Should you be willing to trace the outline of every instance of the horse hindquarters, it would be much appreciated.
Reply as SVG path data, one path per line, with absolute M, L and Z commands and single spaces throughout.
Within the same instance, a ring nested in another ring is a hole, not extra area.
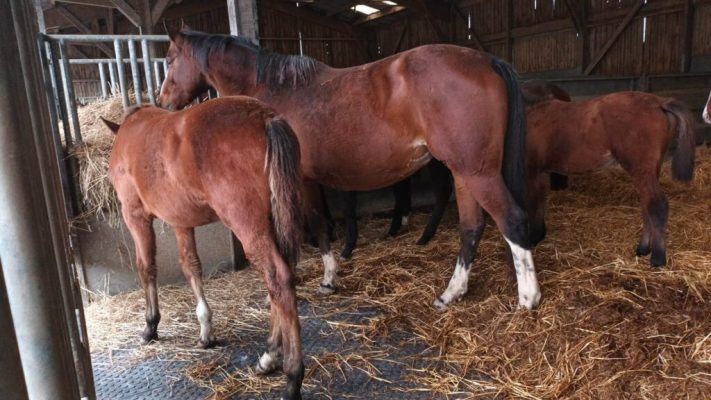
M 248 259 L 263 275 L 271 303 L 271 327 L 266 352 L 260 357 L 257 370 L 265 374 L 277 368 L 279 357 L 283 353 L 283 370 L 288 377 L 285 399 L 301 399 L 300 390 L 303 377 L 300 331 L 295 292 L 295 267 L 298 259 L 302 236 L 303 218 L 302 189 L 298 140 L 284 120 L 276 119 L 266 123 L 267 147 L 266 151 L 267 176 L 263 176 L 261 160 L 253 160 L 251 174 L 262 179 L 250 179 L 246 182 L 255 182 L 254 188 L 235 185 L 240 179 L 241 171 L 229 171 L 236 176 L 222 176 L 219 186 L 212 188 L 217 193 L 229 193 L 215 200 L 213 207 L 223 221 L 242 242 Z M 254 200 L 270 198 L 268 204 Z

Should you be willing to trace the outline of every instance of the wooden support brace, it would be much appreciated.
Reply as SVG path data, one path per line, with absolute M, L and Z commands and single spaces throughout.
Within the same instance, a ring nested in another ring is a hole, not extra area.
M 133 25 L 137 27 L 141 27 L 141 21 L 139 13 L 130 5 L 126 1 L 122 0 L 110 0 L 114 5 Z
M 616 30 L 605 45 L 586 68 L 583 75 L 590 75 L 590 74 L 616 42 L 621 35 L 630 24 L 639 11 L 644 5 L 644 0 L 638 0 L 637 4 L 629 11 Z
M 63 6 L 57 4 L 56 8 L 59 13 L 73 26 L 79 30 L 83 34 L 91 34 L 95 33 L 81 22 L 72 12 Z M 104 53 L 109 57 L 113 57 L 113 53 L 109 47 L 103 43 L 99 43 L 95 45 Z

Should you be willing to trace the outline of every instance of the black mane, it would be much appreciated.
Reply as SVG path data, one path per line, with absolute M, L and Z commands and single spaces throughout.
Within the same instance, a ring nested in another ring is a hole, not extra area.
M 229 53 L 231 48 L 237 47 L 257 52 L 256 72 L 257 76 L 257 84 L 262 84 L 271 89 L 288 88 L 294 88 L 307 85 L 312 81 L 316 71 L 316 60 L 305 56 L 279 54 L 259 47 L 246 38 L 217 34 L 207 34 L 199 32 L 185 32 L 184 39 L 189 43 L 193 55 L 198 61 L 203 69 L 208 69 L 210 55 L 216 52 Z

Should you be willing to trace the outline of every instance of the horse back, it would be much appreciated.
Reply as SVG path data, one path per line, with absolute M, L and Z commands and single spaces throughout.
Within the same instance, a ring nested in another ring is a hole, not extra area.
M 238 97 L 228 97 L 204 103 L 179 112 L 168 112 L 151 107 L 143 108 L 128 116 L 117 136 L 110 160 L 109 173 L 122 202 L 140 203 L 144 210 L 175 226 L 198 226 L 217 220 L 210 204 L 220 190 L 225 191 L 227 186 L 239 184 L 241 176 L 251 178 L 247 186 L 268 191 L 266 180 L 252 179 L 263 174 L 266 141 L 264 133 L 265 119 L 273 117 L 273 112 L 256 100 Z

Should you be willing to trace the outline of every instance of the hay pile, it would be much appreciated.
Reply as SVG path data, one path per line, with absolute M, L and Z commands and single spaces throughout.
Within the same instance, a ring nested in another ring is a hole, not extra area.
M 620 169 L 610 169 L 591 176 L 571 178 L 571 189 L 550 195 L 548 217 L 549 236 L 533 253 L 544 298 L 539 309 L 531 312 L 518 309 L 514 274 L 503 260 L 503 242 L 496 228 L 488 226 L 477 256 L 467 294 L 463 301 L 440 313 L 430 304 L 445 287 L 452 271 L 458 247 L 456 213 L 452 205 L 436 237 L 427 247 L 414 245 L 429 215 L 416 214 L 408 231 L 396 239 L 383 239 L 388 220 L 361 221 L 361 244 L 351 261 L 343 262 L 340 277 L 341 291 L 325 299 L 314 294 L 323 271 L 317 252 L 307 247 L 299 269 L 302 280 L 298 294 L 301 301 L 327 309 L 322 318 L 328 321 L 335 312 L 373 306 L 383 312 L 365 324 L 331 323 L 350 340 L 357 340 L 370 350 L 355 354 L 306 354 L 306 388 L 316 387 L 326 378 L 323 370 L 358 368 L 380 378 L 372 362 L 389 357 L 378 344 L 397 331 L 412 332 L 436 354 L 433 367 L 415 368 L 403 364 L 409 387 L 443 396 L 544 399 L 573 397 L 584 399 L 619 398 L 659 399 L 666 398 L 706 398 L 711 391 L 711 148 L 700 148 L 695 181 L 688 187 L 670 180 L 666 164 L 661 182 L 670 200 L 668 246 L 669 266 L 661 270 L 650 269 L 648 258 L 637 260 L 633 254 L 641 227 L 639 203 L 629 179 Z M 266 339 L 267 311 L 259 304 L 264 292 L 257 273 L 252 269 L 206 281 L 206 292 L 213 309 L 217 335 L 229 341 L 240 341 L 240 332 L 260 330 Z M 90 342 L 94 352 L 135 345 L 143 323 L 143 295 L 136 292 L 104 299 L 87 308 Z M 163 318 L 158 333 L 172 339 L 157 345 L 135 349 L 136 359 L 151 355 L 176 358 L 174 348 L 191 347 L 199 332 L 189 287 L 160 288 Z M 248 370 L 227 375 L 224 357 L 217 350 L 211 350 L 212 361 L 198 360 L 184 374 L 224 398 L 236 393 L 263 393 L 283 385 L 283 378 L 255 378 Z
M 79 181 L 84 210 L 78 219 L 95 218 L 106 221 L 111 227 L 117 227 L 120 222 L 120 204 L 115 192 L 108 179 L 108 163 L 114 136 L 98 117 L 103 117 L 109 120 L 120 123 L 123 113 L 121 95 L 111 97 L 104 101 L 94 102 L 79 108 L 78 113 L 83 142 L 75 145 L 70 150 L 70 155 L 77 160 L 79 167 Z

